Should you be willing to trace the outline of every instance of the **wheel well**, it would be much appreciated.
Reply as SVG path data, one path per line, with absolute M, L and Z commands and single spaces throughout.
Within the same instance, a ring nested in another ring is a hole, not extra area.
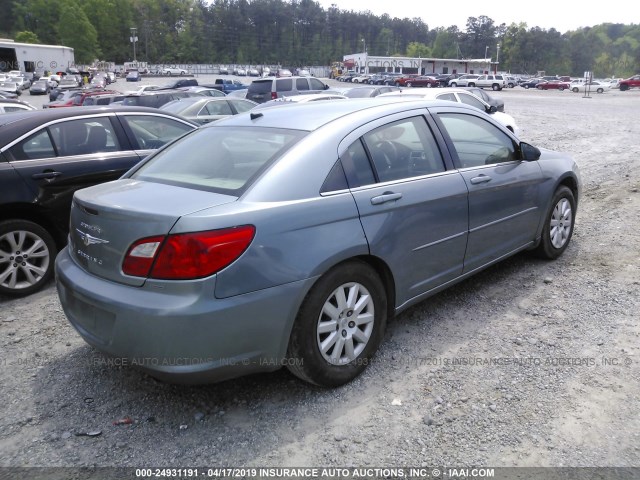
M 2 213 L 0 213 L 0 221 L 13 220 L 25 220 L 33 222 L 45 228 L 53 237 L 56 243 L 58 249 L 62 248 L 66 243 L 66 235 L 49 220 L 47 216 L 30 205 L 18 204 L 9 204 L 7 205 L 3 205 Z
M 576 180 L 572 177 L 566 177 L 561 181 L 559 185 L 563 185 L 569 188 L 572 192 L 574 196 L 577 205 L 578 203 L 578 185 Z
M 384 286 L 387 296 L 387 317 L 388 321 L 394 318 L 395 314 L 396 295 L 395 294 L 395 281 L 392 272 L 386 263 L 381 259 L 377 257 L 369 255 L 363 255 L 356 258 L 370 265 L 378 274 Z

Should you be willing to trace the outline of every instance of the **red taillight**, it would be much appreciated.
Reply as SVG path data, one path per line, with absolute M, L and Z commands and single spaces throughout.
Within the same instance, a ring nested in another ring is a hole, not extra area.
M 138 240 L 131 245 L 125 257 L 122 268 L 124 273 L 128 275 L 144 277 L 148 276 L 154 261 L 158 248 L 162 243 L 165 237 L 163 236 L 156 236 Z
M 123 272 L 128 275 L 139 276 L 147 276 L 158 279 L 183 280 L 207 277 L 221 270 L 237 259 L 246 249 L 253 239 L 255 232 L 255 227 L 250 225 L 225 229 L 172 235 L 166 237 L 152 237 L 139 240 L 131 246 L 123 263 Z
M 272 90 L 271 95 L 271 99 L 277 99 L 278 97 L 278 96 L 277 92 L 273 92 Z

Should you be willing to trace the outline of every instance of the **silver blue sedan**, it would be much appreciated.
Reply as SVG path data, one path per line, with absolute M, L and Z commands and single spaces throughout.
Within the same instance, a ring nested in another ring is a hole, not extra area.
M 76 191 L 71 214 L 70 243 L 56 259 L 57 289 L 67 318 L 83 338 L 98 349 L 168 381 L 205 383 L 287 366 L 298 377 L 318 385 L 335 386 L 351 381 L 364 370 L 383 338 L 386 323 L 393 315 L 501 260 L 527 249 L 549 260 L 559 257 L 570 244 L 581 187 L 577 165 L 569 156 L 528 145 L 479 109 L 447 101 L 362 99 L 337 102 L 315 102 L 236 115 L 193 131 L 144 160 L 119 180 Z

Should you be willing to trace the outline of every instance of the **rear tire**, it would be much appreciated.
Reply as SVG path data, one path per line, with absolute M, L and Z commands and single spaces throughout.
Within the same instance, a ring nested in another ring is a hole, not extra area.
M 293 374 L 305 381 L 325 387 L 336 387 L 354 380 L 369 364 L 383 337 L 387 320 L 387 299 L 385 289 L 375 270 L 366 263 L 355 260 L 336 266 L 321 277 L 307 295 L 299 311 L 292 330 L 287 353 L 287 366 Z
M 0 223 L 0 294 L 16 297 L 26 296 L 40 290 L 53 274 L 54 261 L 57 251 L 54 239 L 44 228 L 34 222 L 23 220 L 8 220 Z
M 546 216 L 540 243 L 534 252 L 538 257 L 546 259 L 556 259 L 565 251 L 570 242 L 573 232 L 576 207 L 575 198 L 572 191 L 567 186 L 560 186 L 556 191 L 553 197 L 550 209 Z
M 455 82 L 453 82 L 449 85 L 454 88 L 457 87 L 457 83 Z

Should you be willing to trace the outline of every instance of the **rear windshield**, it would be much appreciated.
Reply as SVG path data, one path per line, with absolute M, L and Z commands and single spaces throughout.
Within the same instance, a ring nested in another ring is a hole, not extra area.
M 253 127 L 244 128 L 230 127 L 215 127 L 198 129 L 174 143 L 151 158 L 130 176 L 131 178 L 186 187 L 238 196 L 272 163 L 307 133 L 302 131 Z
M 272 79 L 267 81 L 256 81 L 252 82 L 248 88 L 249 93 L 267 93 L 271 92 L 272 84 Z

